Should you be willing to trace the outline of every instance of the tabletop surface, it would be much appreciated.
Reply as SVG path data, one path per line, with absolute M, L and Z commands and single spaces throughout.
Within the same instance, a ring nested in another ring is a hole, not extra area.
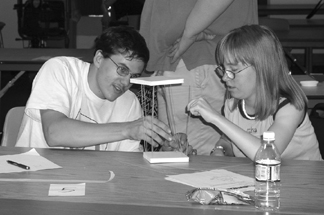
M 217 157 L 205 156 L 191 156 L 189 163 L 150 164 L 144 159 L 142 153 L 111 152 L 46 149 L 36 149 L 39 154 L 64 168 L 59 169 L 45 170 L 33 172 L 11 173 L 2 173 L 0 179 L 0 202 L 1 214 L 102 214 L 147 214 L 215 214 L 215 210 L 220 214 L 263 214 L 252 206 L 221 206 L 203 205 L 186 201 L 185 193 L 194 188 L 189 186 L 165 180 L 167 175 L 205 171 L 215 169 L 223 169 L 254 178 L 254 163 L 246 158 Z M 283 160 L 281 170 L 282 185 L 281 190 L 281 203 L 280 214 L 322 214 L 324 210 L 324 182 L 323 178 L 324 172 L 324 166 L 322 161 L 305 161 Z M 69 180 L 71 184 L 78 183 L 82 180 L 87 181 L 85 197 L 48 197 L 49 184 L 57 184 L 54 180 Z M 15 154 L 30 150 L 30 148 L 20 148 L 0 147 L 0 155 Z M 105 183 L 98 183 L 97 181 L 109 180 L 109 171 L 114 171 L 115 179 Z M 31 182 L 21 182 L 16 179 L 31 179 Z M 53 181 L 40 181 L 40 179 Z
M 304 28 L 315 27 L 324 27 L 324 19 L 288 19 L 289 25 L 291 27 L 300 27 Z
M 320 82 L 314 87 L 307 87 L 301 86 L 304 92 L 308 98 L 309 99 L 324 99 L 324 82 Z M 302 81 L 315 80 L 310 77 L 311 76 L 305 75 L 293 75 L 294 78 L 299 84 L 301 80 Z M 324 74 L 324 71 L 323 72 Z
M 78 58 L 87 62 L 93 62 L 94 50 L 92 49 L 63 49 L 41 48 L 27 48 L 23 49 L 7 48 L 2 48 L 0 51 L 0 71 L 38 71 L 44 62 L 49 59 L 53 57 L 60 56 L 69 56 Z
M 52 57 L 59 56 L 72 56 L 77 57 L 86 61 L 91 61 L 93 57 L 94 53 L 94 49 L 63 49 L 41 48 L 27 48 L 23 49 L 7 48 L 2 48 L 4 49 L 0 49 L 0 64 L 11 63 L 11 62 L 32 63 L 36 64 L 38 63 L 42 63 L 48 59 Z
M 307 15 L 315 8 L 316 4 L 270 4 L 266 5 L 258 5 L 258 14 L 262 16 L 265 15 Z M 324 14 L 324 9 L 322 6 L 317 12 L 316 14 Z

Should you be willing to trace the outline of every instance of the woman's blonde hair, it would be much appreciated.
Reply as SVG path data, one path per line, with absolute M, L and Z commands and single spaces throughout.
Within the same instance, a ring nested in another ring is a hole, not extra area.
M 217 65 L 224 65 L 225 59 L 234 59 L 235 63 L 241 62 L 244 65 L 249 65 L 255 68 L 256 74 L 256 92 L 255 115 L 258 120 L 263 120 L 276 112 L 281 97 L 287 98 L 298 110 L 304 110 L 307 103 L 307 99 L 303 91 L 290 74 L 283 49 L 279 40 L 272 30 L 264 26 L 258 25 L 247 25 L 233 30 L 226 35 L 222 39 L 218 44 L 216 50 L 216 61 Z M 237 107 L 238 101 L 236 98 L 232 110 L 233 110 Z M 231 97 L 227 91 L 227 98 Z

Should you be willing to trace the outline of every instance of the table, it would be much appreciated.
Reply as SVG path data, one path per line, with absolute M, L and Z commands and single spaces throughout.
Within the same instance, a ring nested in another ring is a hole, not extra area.
M 304 30 L 309 30 L 308 28 L 316 27 L 321 28 L 323 28 L 324 26 L 324 19 L 287 19 L 290 27 L 298 27 L 307 28 Z
M 319 82 L 317 86 L 315 87 L 303 87 L 302 85 L 302 88 L 309 100 L 310 99 L 324 99 L 324 82 Z M 315 80 L 310 77 L 311 76 L 305 75 L 293 75 L 294 79 L 299 83 L 301 81 Z
M 317 103 L 324 103 L 324 82 L 320 82 L 316 87 L 303 87 L 302 85 L 302 88 L 308 99 L 308 108 L 310 109 L 314 107 Z M 313 80 L 310 76 L 306 75 L 293 75 L 294 78 L 299 84 L 301 80 L 302 81 Z
M 270 4 L 266 5 L 258 5 L 258 14 L 259 16 L 276 15 L 307 15 L 315 8 L 316 4 Z M 322 6 L 317 12 L 316 14 L 324 14 L 324 9 Z
M 76 57 L 88 62 L 92 62 L 94 54 L 94 49 L 60 49 L 38 48 L 14 49 L 10 48 L 4 48 L 0 50 L 0 71 L 38 71 L 45 61 L 52 57 L 59 56 L 71 56 Z
M 254 178 L 254 163 L 246 158 L 199 156 L 192 156 L 189 163 L 149 164 L 143 157 L 142 153 L 120 152 L 86 151 L 50 149 L 35 149 L 41 155 L 64 168 L 31 172 L 1 174 L 0 181 L 0 202 L 1 214 L 31 214 L 35 215 L 46 214 L 74 215 L 91 214 L 130 214 L 134 215 L 141 214 L 183 214 L 187 215 L 194 214 L 264 214 L 251 206 L 221 206 L 201 205 L 197 203 L 188 202 L 185 197 L 185 193 L 193 188 L 189 186 L 165 180 L 166 175 L 186 173 L 216 169 L 223 169 Z M 282 169 L 281 206 L 280 210 L 281 214 L 321 214 L 324 210 L 324 188 L 323 184 L 324 166 L 322 161 L 311 161 L 283 160 Z M 48 197 L 49 185 L 56 182 L 19 182 L 13 180 L 22 178 L 33 179 L 52 179 L 71 180 L 71 184 L 75 180 L 89 180 L 86 184 L 86 195 L 82 197 Z M 0 147 L 0 155 L 14 154 L 24 152 L 31 148 Z M 108 171 L 113 171 L 116 175 L 114 179 L 106 183 L 91 183 L 90 180 L 108 180 Z M 3 179 L 12 179 L 5 183 Z

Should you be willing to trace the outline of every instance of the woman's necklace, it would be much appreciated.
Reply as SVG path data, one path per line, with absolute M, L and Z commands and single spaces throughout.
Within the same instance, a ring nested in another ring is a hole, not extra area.
M 251 120 L 255 120 L 255 116 L 252 116 L 252 117 L 247 114 L 245 107 L 245 101 L 243 98 L 242 103 L 242 109 L 245 116 L 247 118 Z

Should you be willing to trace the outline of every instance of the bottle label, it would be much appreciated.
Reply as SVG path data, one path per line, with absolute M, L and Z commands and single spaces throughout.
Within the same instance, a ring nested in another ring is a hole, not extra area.
M 275 164 L 271 164 L 259 163 L 257 161 L 256 166 L 255 173 L 255 177 L 257 181 L 269 181 L 276 182 L 280 181 L 280 162 L 276 162 Z

